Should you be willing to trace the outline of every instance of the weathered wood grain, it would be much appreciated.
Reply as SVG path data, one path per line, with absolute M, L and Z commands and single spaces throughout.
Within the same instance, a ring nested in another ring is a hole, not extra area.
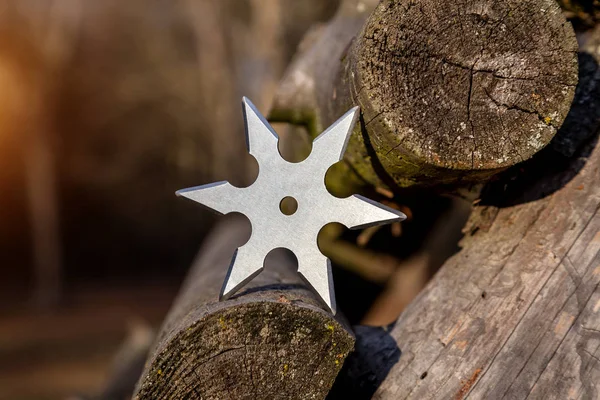
M 577 45 L 573 31 L 554 0 L 441 2 L 437 1 L 383 0 L 366 19 L 370 3 L 347 0 L 330 24 L 313 36 L 307 50 L 300 52 L 283 81 L 270 116 L 275 120 L 307 123 L 315 134 L 353 106 L 361 106 L 361 119 L 350 141 L 345 158 L 348 170 L 368 183 L 393 188 L 415 186 L 464 185 L 485 180 L 497 172 L 529 158 L 550 142 L 567 115 L 577 81 Z M 343 45 L 362 20 L 365 24 L 351 41 Z
M 275 253 L 268 257 L 275 268 L 269 266 L 240 293 L 227 301 L 218 302 L 218 294 L 234 250 L 248 239 L 250 227 L 244 218 L 238 216 L 221 223 L 206 241 L 169 314 L 162 327 L 137 387 L 135 399 L 165 399 L 176 398 L 199 399 L 285 399 L 324 398 L 354 343 L 354 338 L 346 324 L 324 310 L 314 294 L 303 284 L 295 271 L 294 264 L 286 255 Z
M 571 374 L 573 369 L 555 371 L 548 362 L 569 330 L 582 330 L 578 318 L 598 283 L 598 260 L 600 221 L 600 148 L 589 155 L 585 166 L 572 181 L 552 195 L 539 200 L 500 209 L 487 231 L 481 230 L 465 240 L 463 250 L 446 264 L 426 289 L 401 317 L 392 333 L 403 354 L 380 388 L 378 398 L 503 398 L 526 398 L 541 374 Z M 547 379 L 543 381 L 556 394 L 564 386 L 558 380 Z M 579 377 L 582 386 L 593 383 L 583 375 Z
M 482 180 L 500 170 L 529 158 L 550 142 L 568 112 L 577 79 L 576 41 L 571 26 L 566 21 L 555 1 L 483 1 L 451 2 L 405 0 L 401 1 L 382 1 L 370 17 L 348 52 L 340 79 L 336 85 L 339 101 L 334 101 L 342 110 L 350 104 L 360 104 L 363 114 L 362 136 L 367 153 L 349 151 L 348 158 L 357 160 L 374 153 L 383 170 L 400 186 L 427 185 L 463 181 Z
M 375 398 L 453 399 L 598 398 L 600 383 L 597 376 L 600 336 L 596 331 L 600 323 L 600 309 L 597 292 L 600 276 L 600 147 L 594 138 L 572 156 L 559 151 L 560 147 L 551 146 L 520 168 L 504 175 L 485 192 L 468 225 L 468 236 L 463 239 L 461 251 L 447 262 L 426 288 L 401 316 L 391 333 L 403 354 L 376 393 Z M 599 100 L 595 71 L 585 82 L 593 84 L 591 88 L 578 88 L 579 95 L 587 97 L 588 103 L 576 102 L 571 114 L 576 115 Z M 575 147 L 590 134 L 574 122 L 563 135 L 570 136 Z
M 471 395 L 475 397 L 501 397 L 505 395 L 509 398 L 526 398 L 544 370 L 550 368 L 554 373 L 559 372 L 548 365 L 569 329 L 578 329 L 579 324 L 574 325 L 574 321 L 583 310 L 587 301 L 599 282 L 600 264 L 597 256 L 600 249 L 600 214 L 596 213 L 571 249 L 556 267 L 509 338 L 495 358 L 493 363 L 475 387 Z M 563 379 L 554 379 L 551 390 L 556 392 Z M 576 372 L 571 368 L 560 372 L 571 374 Z
M 580 313 L 577 319 L 556 350 L 547 366 L 537 380 L 528 398 L 535 399 L 545 399 L 557 396 L 570 399 L 596 399 L 600 397 L 600 319 L 598 315 L 600 308 L 600 292 L 598 288 L 598 277 L 600 273 L 599 267 L 597 265 L 592 273 L 596 286 L 585 307 Z

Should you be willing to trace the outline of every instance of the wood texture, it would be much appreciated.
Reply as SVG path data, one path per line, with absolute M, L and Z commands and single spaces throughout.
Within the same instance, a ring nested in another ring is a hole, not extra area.
M 380 2 L 351 43 L 335 45 L 326 43 L 347 41 L 352 30 L 365 16 L 368 6 L 351 8 L 354 14 L 340 12 L 306 51 L 300 53 L 283 83 L 271 115 L 275 120 L 308 121 L 321 130 L 354 104 L 362 107 L 361 122 L 351 140 L 345 159 L 350 169 L 368 183 L 391 186 L 458 184 L 484 180 L 500 170 L 527 159 L 549 143 L 567 115 L 577 81 L 577 45 L 572 29 L 554 0 L 455 2 L 451 4 L 435 1 L 386 1 Z
M 249 237 L 249 225 L 245 219 L 238 216 L 229 218 L 215 230 L 207 240 L 180 293 L 165 321 L 138 385 L 135 399 L 195 398 L 200 399 L 289 399 L 324 398 L 330 388 L 346 357 L 353 347 L 354 338 L 345 323 L 335 319 L 323 309 L 313 293 L 301 282 L 286 254 L 274 253 L 268 257 L 274 268 L 269 265 L 247 288 L 227 301 L 218 302 L 218 292 L 223 282 L 233 251 Z
M 349 103 L 361 105 L 363 115 L 362 137 L 366 151 L 346 155 L 355 162 L 374 152 L 383 169 L 401 186 L 411 186 L 414 182 L 451 183 L 463 180 L 482 179 L 502 169 L 527 159 L 549 143 L 568 113 L 577 80 L 576 42 L 571 26 L 566 21 L 554 0 L 537 1 L 478 1 L 446 3 L 435 1 L 383 1 L 375 10 L 354 42 L 343 65 L 344 71 L 337 86 L 339 95 L 343 88 L 350 93 L 339 96 L 339 105 L 343 110 Z
M 551 398 L 597 398 L 599 378 L 594 368 L 600 343 L 600 335 L 596 333 L 600 319 L 597 293 L 600 271 L 597 255 L 600 249 L 600 177 L 599 170 L 600 150 L 596 149 L 588 158 L 576 160 L 577 164 L 588 163 L 575 178 L 555 194 L 539 200 L 499 210 L 489 228 L 466 239 L 463 250 L 448 262 L 427 288 L 401 317 L 392 333 L 404 354 L 379 390 L 379 398 L 463 398 L 539 398 L 551 392 Z
M 590 65 L 582 63 L 581 84 L 567 122 L 554 143 L 527 163 L 507 172 L 487 187 L 467 226 L 467 235 L 461 243 L 462 250 L 448 261 L 424 290 L 402 315 L 391 332 L 401 351 L 402 355 L 376 393 L 375 398 L 388 399 L 406 398 L 421 399 L 542 399 L 597 399 L 600 395 L 600 151 L 596 138 L 588 139 L 598 126 L 598 119 L 581 119 L 586 109 L 597 107 L 600 96 L 598 88 L 598 65 L 590 54 L 582 53 L 579 58 Z M 561 144 L 570 143 L 567 152 Z M 592 42 L 587 48 L 598 48 Z

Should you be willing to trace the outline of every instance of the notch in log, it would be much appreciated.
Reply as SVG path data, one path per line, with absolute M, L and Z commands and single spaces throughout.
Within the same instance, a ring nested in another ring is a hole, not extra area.
M 267 257 L 267 268 L 251 282 L 244 291 L 223 302 L 218 302 L 218 295 L 234 251 L 250 234 L 250 225 L 243 216 L 227 216 L 207 239 L 161 329 L 136 390 L 135 399 L 195 398 L 200 399 L 268 399 L 325 398 L 346 357 L 353 347 L 354 337 L 346 323 L 326 312 L 317 297 L 306 287 L 297 274 L 294 261 L 285 254 L 274 253 Z
M 577 43 L 572 29 L 554 0 L 445 2 L 433 0 L 383 0 L 369 16 L 367 8 L 372 2 L 347 0 L 330 24 L 311 35 L 294 61 L 280 87 L 271 114 L 272 120 L 305 123 L 316 133 L 343 111 L 355 105 L 361 106 L 362 114 L 345 156 L 346 168 L 370 184 L 395 188 L 414 186 L 464 185 L 485 180 L 506 168 L 528 159 L 551 141 L 568 113 L 577 81 Z

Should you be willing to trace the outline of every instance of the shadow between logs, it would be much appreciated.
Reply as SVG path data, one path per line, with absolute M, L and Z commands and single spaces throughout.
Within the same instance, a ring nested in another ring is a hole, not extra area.
M 349 399 L 364 400 L 371 399 L 377 389 L 385 379 L 394 365 L 400 360 L 401 352 L 394 339 L 389 332 L 393 329 L 393 324 L 384 328 L 358 325 L 352 327 L 356 337 L 355 349 L 346 360 L 326 400 L 334 400 Z
M 286 291 L 299 290 L 307 290 L 305 285 L 299 284 L 292 284 L 279 283 L 273 284 L 263 285 L 242 290 L 235 294 L 230 297 L 230 299 L 234 299 L 242 297 L 246 295 L 259 292 L 272 291 L 280 291 L 284 294 Z
M 598 129 L 600 125 L 600 68 L 594 57 L 590 53 L 580 52 L 578 56 L 579 64 L 579 80 L 571 108 L 563 124 L 550 144 L 532 158 L 509 169 L 497 175 L 486 185 L 482 192 L 480 205 L 502 208 L 533 201 L 546 197 L 563 187 L 582 169 L 590 153 L 597 141 Z

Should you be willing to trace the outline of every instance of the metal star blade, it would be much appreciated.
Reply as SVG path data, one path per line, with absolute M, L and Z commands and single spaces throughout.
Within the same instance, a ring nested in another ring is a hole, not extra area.
M 345 198 L 337 198 L 330 194 L 325 186 L 325 175 L 330 166 L 342 159 L 358 114 L 358 106 L 350 110 L 314 140 L 311 153 L 303 162 L 293 163 L 283 160 L 278 150 L 278 137 L 270 125 L 247 98 L 243 98 L 243 106 L 248 152 L 257 159 L 259 167 L 258 177 L 251 186 L 244 188 L 235 187 L 224 181 L 181 190 L 176 194 L 195 201 L 221 214 L 238 212 L 247 216 L 252 226 L 252 234 L 248 242 L 237 250 L 233 256 L 221 293 L 221 299 L 227 299 L 262 271 L 265 258 L 270 251 L 277 248 L 287 248 L 294 253 L 298 261 L 298 272 L 335 315 L 336 307 L 330 261 L 320 251 L 317 245 L 317 236 L 322 227 L 331 222 L 338 222 L 352 229 L 356 229 L 403 220 L 405 214 L 358 195 Z M 298 203 L 297 211 L 291 215 L 282 214 L 280 203 L 284 197 L 293 197 Z

